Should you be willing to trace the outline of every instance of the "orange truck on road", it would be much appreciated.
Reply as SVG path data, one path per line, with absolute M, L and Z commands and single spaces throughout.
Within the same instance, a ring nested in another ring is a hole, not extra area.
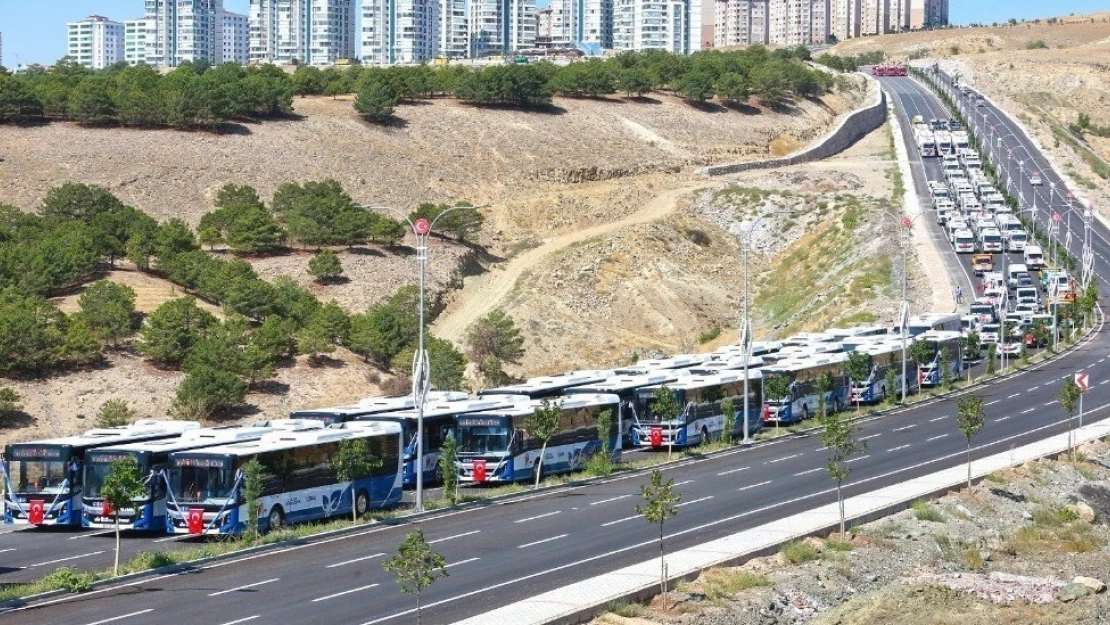
M 975 275 L 981 275 L 987 272 L 993 271 L 993 256 L 990 254 L 977 254 L 972 256 L 972 268 Z

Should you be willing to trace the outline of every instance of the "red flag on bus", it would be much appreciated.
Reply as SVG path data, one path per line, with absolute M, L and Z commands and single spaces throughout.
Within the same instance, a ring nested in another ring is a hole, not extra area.
M 101 516 L 107 517 L 112 514 L 112 508 L 110 502 L 103 499 L 101 507 Z
M 652 427 L 650 431 L 650 440 L 652 447 L 662 447 L 663 438 L 662 427 Z
M 187 521 L 188 529 L 190 534 L 200 534 L 203 532 L 204 528 L 203 508 L 190 508 L 187 513 Z
M 45 511 L 45 504 L 44 500 L 31 500 L 29 503 L 29 522 L 33 525 L 39 525 L 44 521 Z
M 475 460 L 473 463 L 473 477 L 475 482 L 482 483 L 486 481 L 486 460 Z

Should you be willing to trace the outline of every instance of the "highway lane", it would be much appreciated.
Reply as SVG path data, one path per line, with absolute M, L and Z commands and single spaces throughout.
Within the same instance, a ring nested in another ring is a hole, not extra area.
M 634 515 L 641 476 L 630 476 L 594 485 L 562 489 L 526 502 L 513 502 L 439 515 L 422 523 L 428 536 L 453 564 L 452 577 L 438 582 L 425 596 L 428 622 L 445 622 L 486 611 L 491 605 L 519 599 L 564 583 L 647 559 L 656 553 L 655 530 Z M 145 581 L 130 587 L 74 598 L 3 616 L 5 622 L 94 622 L 109 618 L 128 623 L 158 622 L 187 611 L 189 617 L 219 624 L 244 619 L 299 621 L 313 619 L 339 623 L 408 622 L 411 599 L 397 592 L 393 580 L 380 569 L 381 559 L 394 551 L 408 527 L 382 527 L 312 546 L 294 545 L 279 553 L 229 562 L 198 572 Z M 750 527 L 772 524 L 777 518 L 833 501 L 832 484 L 821 470 L 824 460 L 817 437 L 811 436 L 731 453 L 670 469 L 686 504 L 667 527 L 668 550 L 687 547 Z M 1087 398 L 1088 420 L 1104 418 L 1109 397 L 1106 334 L 1100 333 L 1093 343 L 1062 359 L 983 390 L 989 424 L 975 442 L 975 455 L 985 455 L 1063 429 L 1053 395 L 1061 379 L 1082 367 L 1091 371 L 1095 387 Z M 864 423 L 869 450 L 855 462 L 848 494 L 856 494 L 962 462 L 966 442 L 955 431 L 953 400 L 930 404 Z

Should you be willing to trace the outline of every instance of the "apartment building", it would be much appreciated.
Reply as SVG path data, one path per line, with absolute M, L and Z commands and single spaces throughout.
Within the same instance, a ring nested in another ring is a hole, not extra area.
M 155 22 L 153 18 L 144 17 L 135 19 L 125 20 L 123 24 L 124 34 L 124 61 L 130 65 L 136 65 L 140 63 L 149 63 L 148 55 L 151 51 L 155 35 Z
M 539 48 L 546 48 L 553 47 L 553 10 L 550 7 L 542 9 L 537 9 L 536 16 L 536 46 Z
M 515 50 L 534 48 L 536 44 L 536 0 L 470 0 L 469 5 L 468 24 L 469 56 L 473 58 L 510 53 Z
M 249 61 L 249 20 L 247 15 L 224 11 L 222 15 L 221 25 L 222 35 L 222 48 L 221 63 L 233 62 L 243 65 L 247 65 Z
M 124 59 L 124 25 L 99 15 L 91 15 L 83 20 L 67 23 L 67 56 L 80 65 L 93 69 L 104 69 Z
M 915 30 L 948 26 L 949 4 L 948 0 L 912 0 L 909 12 L 909 28 Z
M 223 61 L 223 55 L 222 0 L 145 0 L 147 18 L 154 21 L 153 37 L 147 50 L 146 61 L 158 67 L 177 67 L 183 63 L 205 60 L 217 65 Z
M 768 13 L 769 31 L 768 42 L 774 45 L 792 47 L 824 43 L 829 35 L 829 0 L 770 0 Z
M 356 17 L 354 0 L 251 0 L 249 15 L 249 62 L 254 63 L 273 63 L 286 64 L 295 62 L 312 65 L 332 65 L 340 60 L 356 58 Z
M 678 54 L 688 54 L 701 49 L 702 15 L 701 0 L 614 0 L 613 19 L 613 47 L 618 51 L 664 50 Z
M 438 55 L 439 41 L 438 30 L 440 23 L 439 11 L 441 7 L 439 0 L 364 0 L 362 11 L 362 61 L 367 64 L 379 65 L 418 64 L 429 60 Z
M 466 58 L 469 54 L 470 45 L 468 12 L 466 0 L 440 0 L 438 15 L 439 21 L 437 28 L 438 44 L 437 48 L 439 56 L 450 58 Z
M 766 44 L 769 40 L 769 0 L 715 0 L 715 11 L 714 47 L 719 47 L 758 44 Z
M 840 41 L 860 36 L 861 20 L 861 0 L 831 0 L 829 4 L 829 28 L 830 34 Z

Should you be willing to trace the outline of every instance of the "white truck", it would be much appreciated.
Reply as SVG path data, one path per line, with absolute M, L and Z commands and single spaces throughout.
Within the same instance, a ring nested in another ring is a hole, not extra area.
M 1043 269 L 1045 265 L 1042 248 L 1036 245 L 1026 245 L 1023 256 L 1024 258 L 1024 264 L 1031 270 L 1039 270 Z

